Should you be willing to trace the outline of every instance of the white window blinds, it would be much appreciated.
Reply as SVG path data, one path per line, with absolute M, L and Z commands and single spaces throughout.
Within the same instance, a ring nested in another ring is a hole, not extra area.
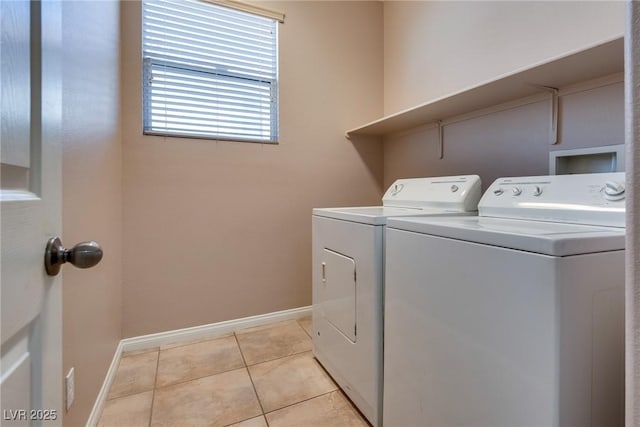
M 277 20 L 197 0 L 143 0 L 143 111 L 144 133 L 151 134 L 247 141 L 277 142 L 278 134 L 277 71 Z

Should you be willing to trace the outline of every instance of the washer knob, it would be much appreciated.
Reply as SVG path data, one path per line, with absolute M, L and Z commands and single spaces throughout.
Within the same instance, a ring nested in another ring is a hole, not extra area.
M 606 181 L 604 188 L 605 199 L 613 201 L 621 200 L 625 198 L 625 188 L 624 184 L 619 182 L 613 181 Z
M 459 188 L 458 186 L 454 184 L 453 186 L 452 184 L 450 188 L 451 192 L 456 192 L 460 189 Z
M 504 192 L 505 191 L 501 188 L 497 188 L 493 190 L 494 195 L 499 196 L 503 194 Z
M 543 191 L 541 187 L 539 186 L 535 186 L 533 194 L 535 196 L 539 196 L 541 195 Z
M 518 187 L 513 187 L 512 190 L 512 192 L 514 196 L 518 196 L 522 193 L 522 189 Z

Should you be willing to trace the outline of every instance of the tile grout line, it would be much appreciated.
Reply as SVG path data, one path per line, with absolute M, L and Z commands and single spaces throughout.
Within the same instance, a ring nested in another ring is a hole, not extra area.
M 231 333 L 227 333 L 206 338 L 192 340 L 184 342 L 175 342 L 162 345 L 158 347 L 160 350 L 171 350 L 175 348 L 179 348 L 184 347 L 190 345 L 198 344 L 223 338 L 227 338 L 234 334 L 234 332 L 229 332 Z M 163 346 L 167 348 L 162 349 Z
M 156 347 L 152 347 L 144 349 L 128 351 L 123 352 L 121 358 L 125 358 L 144 354 L 160 350 L 160 346 L 154 346 Z
M 258 395 L 256 387 L 250 372 L 248 363 L 247 363 L 238 340 L 237 332 L 233 332 L 235 337 L 248 373 L 260 406 L 262 410 L 262 416 L 264 420 L 267 427 L 270 427 L 270 425 L 263 406 L 261 401 Z M 296 352 L 285 356 L 277 357 L 272 359 L 260 361 L 259 363 L 255 363 L 250 366 L 255 366 L 264 363 L 270 362 L 304 353 L 311 350 L 305 350 L 307 351 Z M 307 335 L 310 340 L 312 340 L 312 336 L 305 330 L 299 322 L 298 319 L 295 319 L 295 324 Z M 297 402 L 293 404 L 301 403 Z
M 185 384 L 189 382 L 195 381 L 213 376 L 214 376 L 246 368 L 246 366 L 240 366 L 242 367 L 233 368 L 218 372 L 215 373 L 211 373 L 200 376 L 194 378 L 181 380 L 176 382 L 160 386 L 161 387 L 153 387 L 159 389 L 163 389 L 174 386 L 179 385 Z
M 283 359 L 286 357 L 296 356 L 305 353 L 312 353 L 313 355 L 313 347 L 308 350 L 306 350 L 296 351 L 292 353 L 286 354 L 283 356 L 279 356 L 275 357 L 272 359 L 261 360 L 260 362 L 253 363 L 250 365 L 245 361 L 245 365 L 246 363 L 247 367 L 252 366 L 260 365 L 260 364 L 269 362 L 273 362 L 274 360 Z M 242 353 L 242 349 L 240 352 Z M 243 355 L 243 359 L 244 361 L 244 357 Z
M 254 416 L 241 420 L 235 422 L 231 424 L 227 424 L 221 427 L 229 427 L 233 426 L 237 424 L 243 423 L 250 420 L 261 417 L 265 418 L 265 422 L 266 420 L 265 414 L 261 414 L 261 415 Z
M 250 372 L 249 367 L 247 364 L 236 334 L 235 331 L 233 335 L 236 341 L 238 347 L 240 351 L 241 356 L 251 383 L 254 390 L 255 395 L 260 407 L 262 414 L 266 423 L 266 418 L 264 408 L 261 401 L 256 389 L 255 384 L 252 377 Z M 267 425 L 268 427 L 268 423 L 267 421 Z
M 247 364 L 247 367 L 252 366 L 260 365 L 261 364 L 275 361 L 281 359 L 298 355 L 305 353 L 311 352 L 314 350 L 310 349 L 309 350 L 305 350 L 296 352 L 282 356 L 274 357 L 274 358 L 254 363 L 250 365 Z
M 298 324 L 304 331 L 309 337 L 311 339 L 313 339 L 312 334 L 307 331 L 306 328 L 305 328 L 300 324 L 299 319 L 296 319 L 296 321 Z
M 151 423 L 152 419 L 153 409 L 155 401 L 156 386 L 158 375 L 159 370 L 160 352 L 160 347 L 158 347 L 158 354 L 156 366 L 156 370 L 154 380 L 152 392 L 152 399 L 149 416 L 149 421 L 148 426 L 151 427 Z
M 323 393 L 319 394 L 319 395 L 307 398 L 297 402 L 286 405 L 280 408 L 275 409 L 269 412 L 268 413 L 273 413 L 281 410 L 287 408 L 318 398 L 338 391 L 344 394 L 339 388 Z M 349 399 L 349 403 L 352 404 L 350 400 Z M 265 418 L 266 420 L 266 415 L 267 413 L 265 413 Z
M 344 391 L 338 387 L 331 391 L 324 393 L 320 394 L 316 396 L 305 399 L 298 402 L 287 405 L 269 412 L 268 413 L 273 413 L 305 402 L 333 393 L 337 392 L 343 396 L 347 401 L 351 407 L 362 419 L 365 423 L 371 427 L 371 425 L 367 419 L 349 398 Z M 267 421 L 266 414 L 265 412 L 264 416 Z

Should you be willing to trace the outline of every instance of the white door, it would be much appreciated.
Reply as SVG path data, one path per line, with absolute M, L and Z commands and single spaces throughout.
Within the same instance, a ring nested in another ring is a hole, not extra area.
M 0 378 L 1 425 L 60 425 L 62 420 L 62 315 L 61 276 L 50 277 L 45 272 L 43 260 L 47 239 L 61 233 L 61 65 L 60 60 L 61 38 L 61 4 L 57 0 L 38 2 L 1 0 L 0 4 L 1 114 L 1 174 L 0 187 L 1 243 L 0 312 L 1 317 Z

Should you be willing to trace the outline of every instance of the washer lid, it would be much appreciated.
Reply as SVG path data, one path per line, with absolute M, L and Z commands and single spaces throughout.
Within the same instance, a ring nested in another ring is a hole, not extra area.
M 409 216 L 413 217 L 422 216 L 445 216 L 476 215 L 478 212 L 462 212 L 450 209 L 420 208 L 409 208 L 382 206 L 373 206 L 369 207 L 355 207 L 333 208 L 313 208 L 313 215 L 373 225 L 386 225 L 388 217 L 396 217 Z
M 395 229 L 489 245 L 502 247 L 555 256 L 565 256 L 616 250 L 621 250 L 625 248 L 625 230 L 620 228 L 557 223 L 511 219 L 479 217 L 450 217 L 448 218 L 390 218 L 387 224 L 389 229 Z

